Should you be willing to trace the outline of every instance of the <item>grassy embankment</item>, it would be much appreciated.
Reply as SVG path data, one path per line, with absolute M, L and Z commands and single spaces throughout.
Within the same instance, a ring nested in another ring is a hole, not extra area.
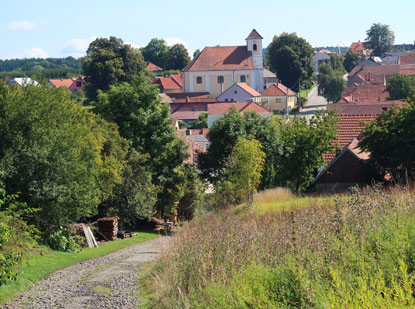
M 18 293 L 26 289 L 38 281 L 46 277 L 56 271 L 63 268 L 86 260 L 107 255 L 132 245 L 136 244 L 158 237 L 160 233 L 148 231 L 150 232 L 137 232 L 136 236 L 122 240 L 102 243 L 98 248 L 86 248 L 79 252 L 67 252 L 55 251 L 45 248 L 38 254 L 34 254 L 25 260 L 21 268 L 21 272 L 17 280 L 0 288 L 0 304 L 9 301 Z
M 415 198 L 410 188 L 394 188 L 387 192 L 377 189 L 373 189 L 333 198 L 295 198 L 285 191 L 266 193 L 256 196 L 256 203 L 251 207 L 240 206 L 234 209 L 220 211 L 202 216 L 183 226 L 170 251 L 165 253 L 149 270 L 145 280 L 148 302 L 150 307 L 201 308 L 349 308 L 390 308 L 415 307 L 415 301 L 413 292 L 415 269 Z M 269 202 L 271 196 L 275 203 Z
M 309 89 L 305 89 L 301 90 L 299 96 L 305 98 L 307 98 L 307 96 L 316 85 L 313 83 Z

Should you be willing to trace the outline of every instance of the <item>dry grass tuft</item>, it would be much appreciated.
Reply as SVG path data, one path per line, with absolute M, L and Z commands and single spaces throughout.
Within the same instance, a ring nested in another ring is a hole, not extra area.
M 259 192 L 254 195 L 254 203 L 275 202 L 284 201 L 292 199 L 294 197 L 290 190 L 287 188 L 282 188 L 278 187 L 280 188 L 275 188 L 266 190 Z

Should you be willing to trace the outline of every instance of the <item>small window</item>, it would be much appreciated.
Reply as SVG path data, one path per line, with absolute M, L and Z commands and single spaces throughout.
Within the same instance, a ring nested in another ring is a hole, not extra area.
M 240 82 L 246 82 L 246 75 L 241 75 L 240 78 Z
M 237 90 L 236 91 L 235 89 L 234 94 L 237 94 Z
M 276 98 L 276 102 L 279 103 L 283 102 L 282 101 L 281 98 Z
M 253 44 L 253 50 L 256 51 L 257 51 L 257 44 Z
M 228 100 L 229 99 L 225 98 L 225 102 L 228 102 Z
M 196 107 L 192 107 L 192 111 L 196 111 Z
M 196 79 L 196 83 L 198 84 L 202 84 L 202 77 L 198 76 Z
M 217 79 L 217 81 L 219 84 L 224 83 L 224 77 L 222 76 L 218 76 Z
M 81 82 L 77 82 L 76 85 L 76 87 L 81 87 Z

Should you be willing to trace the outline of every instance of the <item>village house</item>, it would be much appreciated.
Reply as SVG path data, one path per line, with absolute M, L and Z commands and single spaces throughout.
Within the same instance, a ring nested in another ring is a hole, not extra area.
M 209 104 L 217 102 L 216 98 L 190 98 L 188 97 L 184 99 L 174 99 L 170 104 L 170 115 L 179 121 L 182 121 L 190 125 L 199 118 L 200 114 L 204 112 L 207 113 Z
M 83 76 L 81 76 L 77 78 L 65 79 L 50 79 L 48 83 L 51 87 L 58 88 L 65 87 L 70 90 L 69 91 L 73 92 L 77 92 L 82 91 L 82 90 L 85 85 L 85 80 Z
M 38 86 L 39 84 L 38 82 L 28 77 L 24 77 L 22 78 L 15 78 L 11 79 L 8 83 L 8 85 L 18 85 L 22 87 L 34 85 L 34 86 Z
M 365 84 L 382 85 L 386 86 L 390 78 L 398 74 L 404 74 L 408 75 L 413 76 L 415 75 L 415 64 L 398 64 L 396 65 L 387 65 L 365 66 L 358 66 L 353 69 L 348 76 L 348 80 L 347 85 L 348 87 Z
M 242 114 L 248 112 L 254 112 L 263 117 L 267 117 L 271 116 L 271 111 L 262 106 L 257 103 L 250 101 L 252 102 L 224 102 L 208 104 L 208 128 L 212 128 L 214 122 L 222 117 L 229 112 L 232 108 L 236 108 L 236 110 Z
M 160 92 L 165 93 L 180 93 L 183 91 L 183 87 L 182 76 L 177 74 L 178 75 L 173 75 L 166 77 L 155 77 L 152 79 L 152 83 L 158 85 L 160 89 Z
M 242 102 L 249 101 L 251 100 L 255 102 L 260 102 L 261 94 L 253 89 L 245 83 L 235 83 L 221 94 L 217 97 L 217 101 L 220 102 L 229 102 L 227 101 Z
M 329 50 L 325 49 L 320 49 L 322 50 L 315 51 L 315 53 L 313 57 L 313 61 L 315 69 L 315 75 L 317 76 L 319 73 L 319 65 L 326 60 L 330 60 L 330 57 L 331 53 Z
M 366 57 L 370 56 L 371 51 L 367 49 L 366 48 L 365 43 L 363 42 L 357 41 L 359 42 L 353 42 L 347 51 L 352 50 L 359 53 L 363 59 L 368 58 Z
M 281 83 L 278 82 L 271 85 L 261 93 L 261 102 L 263 106 L 274 112 L 286 112 L 288 107 L 288 111 L 292 110 L 297 104 L 297 94 L 293 91 Z
M 242 46 L 229 46 L 205 47 L 198 56 L 182 70 L 184 92 L 209 92 L 211 97 L 216 97 L 237 82 L 245 83 L 258 92 L 262 91 L 264 82 L 263 78 L 264 70 L 263 64 L 262 37 L 254 28 L 246 39 L 246 45 Z
M 147 70 L 157 74 L 158 73 L 159 73 L 163 72 L 163 68 L 160 67 L 150 62 L 146 62 L 146 68 Z

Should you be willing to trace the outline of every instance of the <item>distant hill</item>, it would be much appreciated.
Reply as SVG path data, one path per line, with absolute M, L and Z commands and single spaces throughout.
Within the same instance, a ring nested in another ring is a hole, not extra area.
M 65 78 L 75 76 L 81 74 L 81 62 L 72 56 L 64 58 L 34 58 L 14 59 L 0 60 L 0 78 L 11 77 L 9 78 L 25 76 L 41 75 L 47 79 L 56 78 Z

